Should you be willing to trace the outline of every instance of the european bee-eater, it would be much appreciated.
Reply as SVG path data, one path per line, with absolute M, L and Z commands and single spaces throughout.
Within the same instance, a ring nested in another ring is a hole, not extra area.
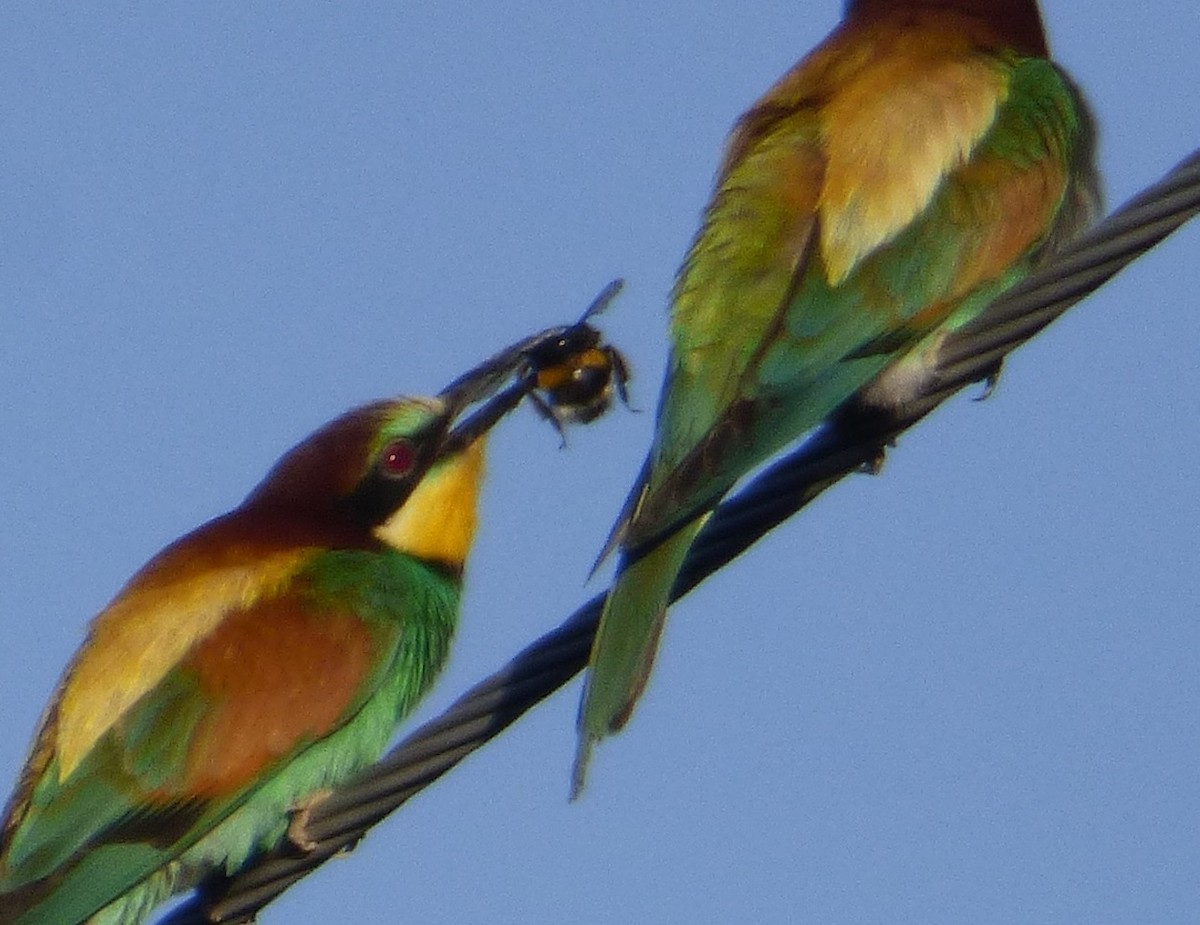
M 463 567 L 475 532 L 476 502 L 483 470 L 483 433 L 499 415 L 450 428 L 457 413 L 478 398 L 467 381 L 436 399 L 390 399 L 352 411 L 325 426 L 285 455 L 240 506 L 167 547 L 142 568 L 96 618 L 45 712 L 0 830 L 0 920 L 7 925 L 132 925 L 168 896 L 189 888 L 211 871 L 234 872 L 252 855 L 283 840 L 306 803 L 379 756 L 395 728 L 430 685 L 446 659 L 456 623 Z
M 1099 205 L 1091 120 L 1081 94 L 1051 60 L 1036 0 L 848 0 L 842 24 L 742 116 L 731 134 L 710 203 L 674 286 L 671 314 L 671 352 L 650 454 L 605 550 L 621 548 L 617 577 L 604 606 L 581 704 L 573 790 L 579 793 L 592 744 L 625 725 L 652 669 L 672 584 L 697 533 L 716 504 L 746 472 L 812 429 L 851 397 L 885 408 L 909 401 L 945 333 L 962 325 L 1094 217 Z

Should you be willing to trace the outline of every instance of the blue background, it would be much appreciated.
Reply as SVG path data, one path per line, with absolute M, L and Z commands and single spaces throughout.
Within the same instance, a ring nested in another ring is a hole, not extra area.
M 708 193 L 724 135 L 736 115 L 835 24 L 840 3 L 524 2 L 497 4 L 14 4 L 0 14 L 0 480 L 4 495 L 0 550 L 0 780 L 14 779 L 35 720 L 90 618 L 161 545 L 237 503 L 284 450 L 341 410 L 383 395 L 430 392 L 512 339 L 575 316 L 612 276 L 630 280 L 603 327 L 632 360 L 638 415 L 621 412 L 572 434 L 569 451 L 526 409 L 496 432 L 482 526 L 452 664 L 419 716 L 429 717 L 592 594 L 584 577 L 647 447 L 665 352 L 665 297 Z M 879 478 L 853 477 L 675 609 L 654 683 L 627 733 L 599 749 L 584 800 L 565 802 L 579 684 L 572 684 L 375 831 L 348 861 L 331 864 L 265 913 L 263 922 L 1139 922 L 1200 920 L 1200 680 L 1198 260 L 1200 227 L 1189 227 L 1015 355 L 992 401 L 957 399 L 903 440 Z M 1055 53 L 1088 91 L 1098 116 L 1110 203 L 1121 203 L 1200 144 L 1195 92 L 1200 14 L 1190 3 L 1056 2 L 1046 12 Z

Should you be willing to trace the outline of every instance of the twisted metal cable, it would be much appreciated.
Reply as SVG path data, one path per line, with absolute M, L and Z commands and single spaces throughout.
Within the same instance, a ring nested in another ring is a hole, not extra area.
M 998 361 L 1200 212 L 1200 149 L 1164 177 L 1067 247 L 1050 263 L 996 300 L 980 317 L 946 339 L 940 349 L 937 375 L 925 394 L 901 413 L 886 414 L 850 404 L 792 453 L 767 468 L 733 498 L 722 504 L 695 542 L 673 591 L 672 601 L 684 595 L 707 576 L 732 560 L 847 474 L 876 466 L 887 444 L 957 390 L 994 373 Z M 306 830 L 317 846 L 303 856 L 283 848 L 265 856 L 233 878 L 209 880 L 192 899 L 163 920 L 163 925 L 243 922 L 330 857 L 354 845 L 368 829 L 563 685 L 585 666 L 598 619 L 602 595 L 595 596 L 554 629 L 520 652 L 510 663 L 469 690 L 444 713 L 413 732 L 380 761 L 313 809 Z

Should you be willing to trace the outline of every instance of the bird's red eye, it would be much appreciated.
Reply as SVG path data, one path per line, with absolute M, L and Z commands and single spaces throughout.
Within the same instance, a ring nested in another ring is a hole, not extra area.
M 400 439 L 392 442 L 384 449 L 381 459 L 382 468 L 387 474 L 395 476 L 405 476 L 412 470 L 416 461 L 416 451 L 409 441 Z

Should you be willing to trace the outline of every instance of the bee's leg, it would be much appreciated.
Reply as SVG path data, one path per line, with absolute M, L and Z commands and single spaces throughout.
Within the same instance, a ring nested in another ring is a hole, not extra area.
M 623 356 L 615 348 L 607 347 L 606 352 L 612 364 L 614 373 L 614 382 L 618 397 L 626 408 L 635 411 L 639 411 L 642 409 L 634 409 L 630 403 L 627 384 L 631 378 L 628 365 Z
M 528 396 L 529 400 L 540 417 L 550 422 L 560 437 L 560 448 L 567 448 L 566 432 L 558 416 L 550 405 L 535 391 L 529 391 Z

